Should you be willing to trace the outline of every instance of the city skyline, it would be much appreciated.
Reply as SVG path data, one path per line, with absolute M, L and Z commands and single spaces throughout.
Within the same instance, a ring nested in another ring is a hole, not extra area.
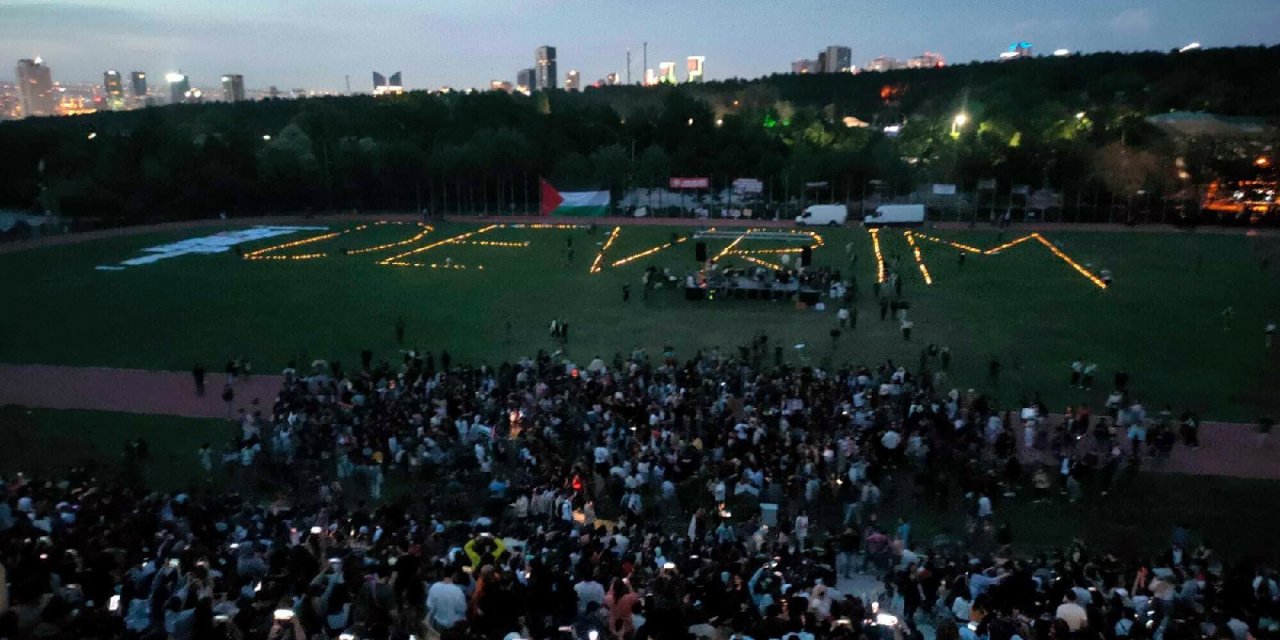
M 718 0 L 692 5 L 665 0 L 640 6 L 572 0 L 524 0 L 508 8 L 446 0 L 427 6 L 406 0 L 314 0 L 294 6 L 268 6 L 248 0 L 184 0 L 83 0 L 66 2 L 18 0 L 0 7 L 0 59 L 45 58 L 59 83 L 100 83 L 104 69 L 142 70 L 157 78 L 181 68 L 197 86 L 216 86 L 228 69 L 245 75 L 247 85 L 259 89 L 273 85 L 342 91 L 345 75 L 366 76 L 371 68 L 402 68 L 414 82 L 409 88 L 486 87 L 494 77 L 513 81 L 539 45 L 553 45 L 563 66 L 580 70 L 585 84 L 613 72 L 626 77 L 626 48 L 632 48 L 632 79 L 644 76 L 637 51 L 648 41 L 650 66 L 696 54 L 715 62 L 706 79 L 751 78 L 788 71 L 791 62 L 833 45 L 850 47 L 856 67 L 880 56 L 907 58 L 925 50 L 941 52 L 952 63 L 993 59 L 1012 42 L 1031 41 L 1043 54 L 1061 48 L 1082 52 L 1172 49 L 1195 40 L 1208 47 L 1276 44 L 1280 5 L 1270 0 L 1223 0 L 1214 4 L 1187 0 L 1084 0 L 1067 6 L 1047 0 L 995 1 L 981 4 L 935 0 L 870 0 L 838 6 L 803 0 L 779 6 L 761 4 L 744 14 L 741 3 Z M 734 29 L 724 29 L 714 15 L 734 16 Z M 351 23 L 350 15 L 371 15 L 367 22 Z

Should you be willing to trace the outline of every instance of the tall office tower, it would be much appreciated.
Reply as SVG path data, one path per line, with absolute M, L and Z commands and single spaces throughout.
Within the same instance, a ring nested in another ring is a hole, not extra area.
M 117 111 L 124 109 L 124 89 L 121 74 L 115 70 L 107 70 L 104 74 L 103 87 L 107 102 L 111 110 Z
M 145 72 L 137 71 L 131 72 L 131 89 L 134 97 L 141 98 L 147 96 L 147 80 Z
M 239 102 L 246 100 L 243 76 L 240 74 L 227 74 L 222 76 L 223 99 L 228 102 Z
M 825 65 L 821 72 L 828 73 L 845 73 L 849 72 L 852 66 L 851 57 L 851 50 L 849 47 L 832 45 L 825 50 Z
M 176 104 L 182 103 L 186 98 L 187 94 L 191 89 L 189 78 L 187 75 L 180 72 L 173 72 L 166 74 L 165 79 L 169 87 L 169 104 Z
M 516 91 L 527 95 L 537 90 L 537 75 L 535 69 L 531 68 L 527 68 L 519 71 L 517 75 L 516 87 Z
M 668 84 L 677 84 L 676 66 L 676 62 L 661 62 L 659 65 L 658 82 Z
M 22 59 L 18 61 L 17 70 L 19 105 L 23 117 L 56 115 L 57 100 L 52 81 L 50 68 L 46 66 L 40 57 L 33 59 Z
M 536 50 L 536 90 L 557 89 L 556 47 L 543 45 Z
M 566 74 L 565 89 L 567 91 L 576 91 L 580 90 L 580 73 L 576 70 L 571 70 Z
M 389 78 L 377 72 L 373 72 L 373 95 L 377 96 L 388 95 L 398 95 L 403 93 L 402 72 L 394 72 Z
M 688 82 L 693 83 L 702 82 L 704 78 L 705 68 L 705 56 L 689 56 L 687 59 L 687 68 Z

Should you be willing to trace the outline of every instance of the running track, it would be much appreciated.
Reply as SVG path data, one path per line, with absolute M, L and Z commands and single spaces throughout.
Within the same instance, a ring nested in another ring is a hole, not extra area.
M 206 396 L 195 396 L 193 379 L 190 373 L 126 369 L 0 364 L 0 404 L 13 404 L 36 408 L 97 410 L 201 418 L 228 418 L 228 407 L 220 398 L 225 377 L 219 373 L 208 374 Z M 1204 422 L 1201 428 L 1202 449 L 1194 450 L 1178 446 L 1170 460 L 1158 467 L 1152 462 L 1143 463 L 1147 470 L 1175 473 L 1229 476 L 1244 478 L 1280 479 L 1280 459 L 1276 454 L 1280 444 L 1269 442 L 1260 448 L 1252 425 L 1214 422 Z M 254 399 L 268 413 L 282 382 L 280 375 L 254 375 L 248 381 L 235 383 L 234 409 L 245 408 L 252 411 Z M 1040 459 L 1038 452 L 1024 452 L 1027 459 Z

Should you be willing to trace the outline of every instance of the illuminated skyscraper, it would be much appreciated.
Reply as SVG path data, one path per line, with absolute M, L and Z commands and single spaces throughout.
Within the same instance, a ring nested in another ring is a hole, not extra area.
M 704 78 L 705 64 L 705 56 L 689 56 L 686 61 L 687 73 L 687 81 L 691 83 L 702 82 Z
M 188 93 L 191 89 L 189 77 L 181 72 L 173 72 L 166 74 L 165 79 L 168 84 L 169 90 L 169 104 L 181 104 L 186 98 Z
M 556 48 L 552 46 L 543 45 L 536 50 L 536 90 L 557 89 L 557 82 Z
M 392 74 L 389 79 L 378 72 L 373 72 L 373 95 L 377 96 L 388 95 L 398 95 L 404 92 L 402 81 L 402 75 L 399 71 Z
M 537 75 L 535 69 L 531 68 L 519 70 L 517 76 L 516 87 L 516 91 L 527 95 L 537 90 Z
M 848 73 L 852 66 L 851 57 L 851 50 L 848 46 L 828 46 L 823 55 L 824 67 L 820 70 L 825 73 Z
M 131 88 L 133 96 L 141 98 L 147 96 L 147 78 L 145 72 L 137 71 L 131 72 Z
M 580 88 L 580 75 L 578 70 L 571 70 L 566 74 L 565 89 L 567 91 L 578 91 Z
M 242 74 L 224 74 L 222 78 L 223 99 L 228 102 L 238 102 L 245 101 L 245 90 L 243 78 Z
M 676 62 L 661 62 L 659 65 L 658 77 L 657 78 L 658 83 L 672 84 L 676 84 L 678 81 L 676 74 Z
M 24 117 L 56 115 L 57 99 L 52 82 L 50 69 L 46 66 L 40 57 L 33 59 L 20 59 L 17 66 L 17 75 L 19 98 L 19 106 Z
M 104 74 L 103 86 L 108 106 L 113 110 L 122 110 L 124 107 L 124 92 L 121 74 L 115 70 L 107 70 Z

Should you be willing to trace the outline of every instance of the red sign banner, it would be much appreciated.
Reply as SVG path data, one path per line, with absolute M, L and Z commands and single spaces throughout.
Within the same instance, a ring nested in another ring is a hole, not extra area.
M 710 187 L 710 182 L 709 178 L 703 177 L 685 177 L 681 178 L 673 177 L 668 181 L 671 189 L 706 189 Z

